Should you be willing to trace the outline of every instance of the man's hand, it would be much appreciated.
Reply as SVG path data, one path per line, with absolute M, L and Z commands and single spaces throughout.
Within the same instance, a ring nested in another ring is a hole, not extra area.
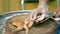
M 58 8 L 57 9 L 55 13 L 54 11 L 54 16 L 52 17 L 56 18 L 60 17 L 60 7 Z
M 37 15 L 41 14 L 39 19 L 37 20 L 43 20 L 44 19 L 46 15 L 48 10 L 47 1 L 48 0 L 39 0 L 39 6 L 35 9 L 33 9 L 32 13 L 28 16 L 30 17 L 26 19 L 29 20 L 35 20 L 37 17 Z
M 49 8 L 43 5 L 40 5 L 38 8 L 34 9 L 32 13 L 30 15 L 30 20 L 35 20 L 36 19 L 38 14 L 42 14 L 38 16 L 40 16 L 41 17 L 37 20 L 43 20 L 45 17 L 47 13 L 48 9 Z

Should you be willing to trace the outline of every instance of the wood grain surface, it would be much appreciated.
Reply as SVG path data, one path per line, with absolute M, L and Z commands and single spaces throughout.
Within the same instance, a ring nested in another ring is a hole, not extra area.
M 29 34 L 53 34 L 53 32 L 57 29 L 57 25 L 56 21 L 50 18 L 49 19 L 42 23 L 36 24 L 33 25 L 33 27 L 29 29 Z M 22 15 L 20 16 L 16 16 L 11 18 L 6 22 L 6 26 L 7 26 L 7 23 L 9 25 L 9 22 L 12 21 L 12 22 L 15 21 L 23 21 L 29 16 L 27 15 Z M 9 33 L 12 34 L 12 32 L 10 32 L 8 28 L 11 27 L 9 28 L 15 28 L 11 26 L 13 25 L 11 25 L 8 27 L 6 27 L 6 31 L 7 34 Z M 23 31 L 16 32 L 13 34 L 25 34 L 25 30 L 21 30 Z

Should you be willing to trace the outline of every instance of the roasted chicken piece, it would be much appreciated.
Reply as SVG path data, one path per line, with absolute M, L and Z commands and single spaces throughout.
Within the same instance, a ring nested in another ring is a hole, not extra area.
M 21 22 L 9 22 L 15 27 L 17 28 L 13 31 L 15 32 L 20 31 L 24 29 L 26 30 L 26 34 L 28 34 L 29 28 L 31 28 L 33 24 L 33 21 L 27 21 L 23 22 L 19 21 Z

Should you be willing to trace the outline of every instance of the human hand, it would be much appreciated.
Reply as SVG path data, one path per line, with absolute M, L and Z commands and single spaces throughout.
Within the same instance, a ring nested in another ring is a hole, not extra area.
M 34 20 L 32 21 L 36 20 L 37 22 L 42 20 L 47 16 L 45 15 L 49 12 L 46 11 L 48 11 L 48 7 L 45 5 L 42 4 L 40 5 L 35 9 L 32 10 L 32 12 L 26 20 Z M 39 16 L 39 17 L 38 18 L 38 16 Z
M 60 17 L 60 7 L 58 8 L 57 9 L 54 13 L 54 16 L 52 17 L 56 18 Z

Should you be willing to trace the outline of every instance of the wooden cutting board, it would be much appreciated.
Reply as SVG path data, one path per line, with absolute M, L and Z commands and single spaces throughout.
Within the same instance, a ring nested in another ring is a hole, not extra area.
M 29 30 L 29 34 L 53 34 L 53 32 L 57 29 L 57 25 L 56 21 L 51 18 L 49 18 L 49 19 L 43 22 L 44 23 L 34 24 L 33 27 Z M 15 28 L 11 25 L 8 27 L 7 27 L 7 23 L 9 26 L 9 22 L 12 21 L 12 22 L 17 21 L 23 21 L 29 16 L 27 15 L 22 15 L 20 16 L 16 16 L 9 19 L 6 23 L 6 33 L 10 33 L 11 34 L 13 32 L 10 32 L 8 28 L 9 28 L 10 27 L 11 28 Z M 21 31 L 13 34 L 25 34 L 25 30 Z M 8 29 L 8 32 L 7 30 Z

